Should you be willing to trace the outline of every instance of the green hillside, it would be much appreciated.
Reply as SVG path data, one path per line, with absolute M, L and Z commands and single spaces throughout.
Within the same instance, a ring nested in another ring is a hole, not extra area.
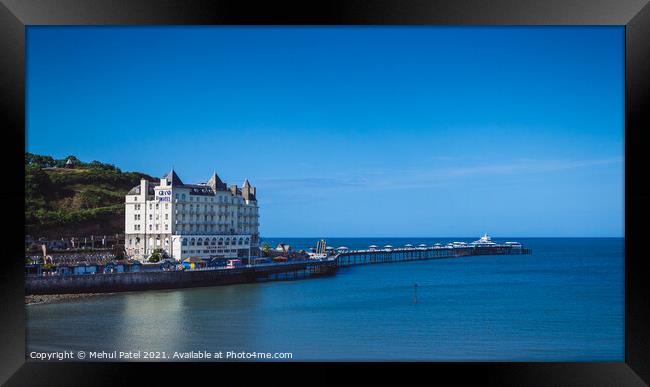
M 26 234 L 36 237 L 44 236 L 51 237 L 76 236 L 92 234 L 112 234 L 124 232 L 124 196 L 133 187 L 139 184 L 141 177 L 155 182 L 153 177 L 137 172 L 123 172 L 113 165 L 96 161 L 85 163 L 72 156 L 57 160 L 51 157 L 25 153 L 25 206 Z M 66 168 L 65 164 L 68 159 L 72 159 L 72 168 Z

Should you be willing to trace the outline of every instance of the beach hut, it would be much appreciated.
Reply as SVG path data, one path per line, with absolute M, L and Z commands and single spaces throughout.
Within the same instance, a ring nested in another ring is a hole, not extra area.
M 95 274 L 97 271 L 97 265 L 91 264 L 80 264 L 72 267 L 72 271 L 74 275 L 78 275 Z
M 345 251 L 349 250 L 348 247 L 342 246 L 339 247 L 335 250 L 340 251 Z
M 127 271 L 132 272 L 140 272 L 142 269 L 142 264 L 138 261 L 134 261 L 130 263 L 130 264 Z
M 110 263 L 104 264 L 102 272 L 105 273 L 114 273 L 115 271 L 115 264 L 112 262 L 108 262 Z
M 386 249 L 392 249 L 393 247 L 392 245 L 388 244 L 383 247 Z
M 183 267 L 186 269 L 195 269 L 204 266 L 204 264 L 200 257 L 190 257 L 183 260 Z
M 56 267 L 56 271 L 59 276 L 65 276 L 70 275 L 72 274 L 72 270 L 70 266 L 66 264 L 61 264 L 63 265 L 57 265 Z
M 369 250 L 376 250 L 378 246 L 374 245 L 370 245 L 369 248 Z

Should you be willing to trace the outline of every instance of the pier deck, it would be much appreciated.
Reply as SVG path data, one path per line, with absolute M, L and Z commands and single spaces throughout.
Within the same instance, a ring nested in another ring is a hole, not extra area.
M 428 247 L 387 249 L 367 250 L 351 250 L 342 252 L 337 254 L 337 262 L 339 267 L 370 264 L 400 262 L 407 261 L 436 259 L 447 258 L 455 258 L 464 256 L 481 255 L 510 255 L 531 254 L 530 248 L 514 248 L 504 245 L 498 245 L 489 247 L 476 247 L 472 246 L 462 247 Z

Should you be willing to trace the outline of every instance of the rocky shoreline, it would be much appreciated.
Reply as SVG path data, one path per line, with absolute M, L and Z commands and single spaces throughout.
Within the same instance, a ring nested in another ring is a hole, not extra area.
M 94 296 L 111 294 L 113 293 L 82 293 L 78 294 L 64 294 L 42 295 L 29 295 L 25 296 L 25 304 L 30 305 L 50 303 L 61 302 Z

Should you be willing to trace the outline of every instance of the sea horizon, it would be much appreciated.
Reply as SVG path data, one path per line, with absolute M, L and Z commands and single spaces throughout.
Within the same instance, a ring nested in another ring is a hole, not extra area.
M 290 238 L 298 239 L 302 238 L 306 239 L 310 238 L 323 239 L 331 238 L 332 239 L 363 239 L 376 238 L 381 239 L 394 238 L 398 239 L 407 238 L 414 238 L 433 239 L 437 238 L 441 239 L 462 238 L 478 238 L 483 235 L 475 236 L 412 236 L 408 236 L 355 236 L 351 237 L 347 236 L 262 236 L 261 239 L 267 239 Z M 513 235 L 505 236 L 487 234 L 493 239 L 513 238 L 532 239 L 596 239 L 607 238 L 614 239 L 619 238 L 623 239 L 626 236 L 511 236 Z

